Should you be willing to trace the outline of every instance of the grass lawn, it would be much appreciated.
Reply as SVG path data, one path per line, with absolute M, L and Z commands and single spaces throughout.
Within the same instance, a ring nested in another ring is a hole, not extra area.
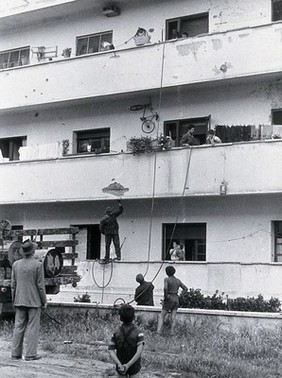
M 263 378 L 282 377 L 282 328 L 275 331 L 269 331 L 257 328 L 252 330 L 242 330 L 236 333 L 213 326 L 208 322 L 204 322 L 193 324 L 188 321 L 185 325 L 178 325 L 175 337 L 168 336 L 168 328 L 164 328 L 164 335 L 160 336 L 155 333 L 156 323 L 143 324 L 141 319 L 137 318 L 136 322 L 145 335 L 146 346 L 141 360 L 145 371 L 158 372 L 163 378 L 170 372 L 181 378 L 197 378 L 201 377 L 218 378 L 222 377 L 229 378 Z M 104 361 L 110 361 L 107 349 L 107 345 L 114 331 L 120 324 L 118 315 L 110 313 L 102 317 L 97 314 L 86 317 L 70 313 L 62 318 L 58 312 L 56 318 L 62 325 L 52 322 L 47 316 L 43 316 L 40 337 L 41 348 L 52 353 L 65 353 L 72 356 L 87 357 Z M 13 324 L 7 321 L 1 321 L 1 335 L 11 337 Z M 71 341 L 71 344 L 64 344 L 64 341 Z

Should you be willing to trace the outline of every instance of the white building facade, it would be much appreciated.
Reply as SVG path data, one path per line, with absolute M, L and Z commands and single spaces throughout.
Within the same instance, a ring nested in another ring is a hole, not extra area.
M 282 0 L 227 1 L 213 0 L 143 1 L 57 0 L 28 1 L 14 0 L 0 9 L 0 146 L 3 157 L 0 163 L 0 217 L 9 219 L 15 228 L 80 227 L 77 264 L 82 279 L 76 288 L 64 287 L 59 297 L 64 300 L 71 300 L 79 293 L 89 292 L 92 301 L 112 303 L 119 297 L 131 301 L 136 286 L 135 275 L 142 272 L 148 280 L 154 280 L 156 305 L 162 293 L 165 266 L 170 263 L 168 251 L 173 240 L 180 240 L 185 252 L 185 261 L 176 262 L 177 276 L 190 287 L 199 288 L 206 294 L 212 294 L 217 290 L 234 297 L 259 295 L 282 297 L 282 168 L 282 73 Z M 122 261 L 106 264 L 98 262 L 104 255 L 104 240 L 99 231 L 99 223 L 108 205 L 117 206 L 116 197 L 102 190 L 117 181 L 127 190 L 122 197 L 124 212 L 119 218 Z M 157 141 L 160 135 L 169 136 L 173 142 L 167 149 L 155 148 L 152 153 L 133 154 L 129 147 L 131 137 L 149 137 Z M 201 144 L 192 147 L 180 145 L 180 139 L 189 124 L 195 124 L 195 135 Z M 214 129 L 224 142 L 214 146 L 204 143 L 208 129 Z

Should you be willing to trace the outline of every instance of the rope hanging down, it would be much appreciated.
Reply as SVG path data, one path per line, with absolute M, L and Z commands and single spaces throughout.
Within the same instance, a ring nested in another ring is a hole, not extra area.
M 150 282 L 153 283 L 157 277 L 161 270 L 163 266 L 166 262 L 166 258 L 168 257 L 173 238 L 175 231 L 176 225 L 177 225 L 181 210 L 183 207 L 183 202 L 185 194 L 185 191 L 187 187 L 188 177 L 189 175 L 190 165 L 192 153 L 193 148 L 187 149 L 188 153 L 189 151 L 187 166 L 184 182 L 179 204 L 178 209 L 173 228 L 169 242 L 164 258 L 157 272 L 153 278 Z M 140 296 L 149 288 L 147 287 L 144 291 L 140 293 L 137 297 L 127 303 L 129 304 L 133 302 Z M 147 263 L 147 269 L 146 274 L 148 270 L 149 261 Z
M 152 230 L 153 213 L 154 209 L 155 199 L 156 174 L 157 160 L 157 153 L 155 150 L 154 155 L 153 177 L 152 199 L 150 214 L 149 233 L 148 244 L 148 248 L 147 265 L 145 273 L 144 274 L 144 278 L 147 275 L 149 268 L 151 252 Z M 162 55 L 162 60 L 161 75 L 160 82 L 159 101 L 158 114 L 161 114 L 162 98 L 163 82 L 164 76 L 165 48 L 166 44 L 164 42 L 163 46 Z M 159 115 L 158 117 L 157 122 L 157 138 L 159 137 L 160 119 Z

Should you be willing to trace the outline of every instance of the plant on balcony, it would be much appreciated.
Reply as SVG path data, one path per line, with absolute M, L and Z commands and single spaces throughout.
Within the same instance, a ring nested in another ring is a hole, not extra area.
M 156 142 L 157 146 L 154 148 L 161 151 L 164 150 L 171 149 L 172 147 L 172 140 L 170 136 L 165 136 L 162 134 L 153 142 Z
M 69 151 L 69 139 L 64 139 L 66 140 L 62 140 L 62 151 L 63 155 L 66 155 Z
M 69 58 L 71 55 L 72 48 L 65 48 L 62 53 L 62 56 L 65 58 Z
M 169 136 L 165 136 L 161 134 L 159 137 L 154 139 L 150 137 L 146 136 L 147 137 L 141 136 L 140 138 L 134 137 L 131 138 L 128 142 L 128 149 L 134 153 L 132 154 L 146 153 L 156 151 L 161 151 L 171 149 L 172 145 L 172 141 L 170 137 Z
M 134 153 L 132 154 L 148 153 L 153 151 L 154 150 L 153 145 L 153 139 L 147 136 L 146 137 L 142 136 L 140 137 L 133 137 L 129 139 L 128 144 L 128 149 Z

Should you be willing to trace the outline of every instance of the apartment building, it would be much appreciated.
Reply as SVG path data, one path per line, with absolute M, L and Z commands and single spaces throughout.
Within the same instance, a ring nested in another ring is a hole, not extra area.
M 78 272 L 82 278 L 76 288 L 65 287 L 59 295 L 62 300 L 71 300 L 80 293 L 89 292 L 92 301 L 112 303 L 118 298 L 132 299 L 136 284 L 135 275 L 142 272 L 148 280 L 154 280 L 157 306 L 162 293 L 165 266 L 170 263 L 169 250 L 173 241 L 178 239 L 183 246 L 185 261 L 175 261 L 178 276 L 190 287 L 199 288 L 208 295 L 218 290 L 232 296 L 264 295 L 281 297 L 282 275 L 282 100 L 282 0 L 202 0 L 135 0 L 106 1 L 102 0 L 12 0 L 0 6 L 0 147 L 2 154 L 0 165 L 0 217 L 9 219 L 14 228 L 79 227 Z M 104 239 L 99 230 L 99 223 L 107 206 L 116 206 L 120 197 L 125 210 L 119 218 L 122 261 L 103 264 L 99 261 L 104 257 Z M 198 146 L 182 146 L 180 140 L 190 124 L 194 124 Z M 207 133 L 212 128 L 224 143 L 213 145 L 205 143 Z M 134 147 L 146 142 L 150 152 L 135 152 Z M 123 189 L 119 192 L 110 190 L 115 182 Z

